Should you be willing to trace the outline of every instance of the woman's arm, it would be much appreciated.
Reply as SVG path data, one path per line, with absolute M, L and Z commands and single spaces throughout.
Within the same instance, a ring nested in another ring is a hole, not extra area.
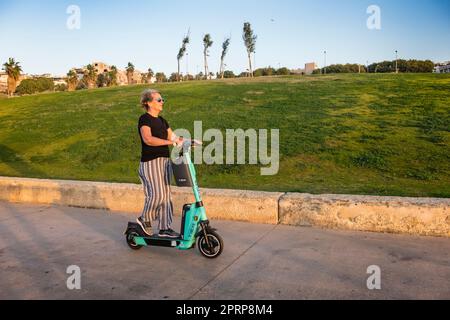
M 147 126 L 142 126 L 140 130 L 144 143 L 150 146 L 156 147 L 159 146 L 164 146 L 171 145 L 174 143 L 172 142 L 173 141 L 161 139 L 153 136 L 152 137 L 151 128 Z

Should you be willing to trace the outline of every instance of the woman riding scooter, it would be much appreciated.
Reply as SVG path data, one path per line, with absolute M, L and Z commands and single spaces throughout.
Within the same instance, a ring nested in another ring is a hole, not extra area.
M 141 116 L 139 120 L 138 127 L 142 147 L 141 158 L 139 169 L 139 176 L 144 188 L 145 199 L 144 208 L 140 217 L 137 218 L 137 222 L 148 236 L 153 236 L 152 221 L 158 220 L 159 237 L 178 238 L 180 235 L 171 228 L 173 220 L 173 206 L 171 198 L 170 184 L 172 173 L 170 157 L 169 145 L 178 144 L 183 144 L 183 139 L 176 136 L 171 129 L 167 121 L 159 115 L 163 108 L 164 104 L 164 100 L 159 92 L 155 90 L 149 89 L 143 92 L 141 96 L 141 105 L 145 109 L 146 113 Z

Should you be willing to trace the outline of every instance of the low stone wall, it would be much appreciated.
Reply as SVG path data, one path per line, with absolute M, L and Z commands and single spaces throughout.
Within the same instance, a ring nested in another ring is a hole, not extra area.
M 5 201 L 47 204 L 54 204 L 87 208 L 94 208 L 135 213 L 140 213 L 144 203 L 144 193 L 141 185 L 131 184 L 74 181 L 16 178 L 0 177 L 0 199 Z M 274 224 L 278 223 L 278 201 L 282 193 L 207 189 L 201 189 L 203 201 L 207 209 L 208 218 L 216 219 L 233 220 L 259 223 Z M 172 187 L 172 195 L 175 214 L 180 216 L 183 205 L 187 203 L 195 203 L 191 188 L 182 188 Z
M 279 215 L 279 222 L 283 224 L 303 226 L 318 226 L 326 228 L 380 232 L 399 233 L 422 235 L 443 236 L 450 237 L 450 199 L 420 198 L 388 197 L 343 195 L 284 194 L 280 200 Z
M 416 198 L 341 195 L 319 195 L 212 189 L 201 189 L 203 200 L 209 218 L 271 224 L 283 224 L 299 226 L 311 226 L 338 229 L 450 237 L 450 199 Z M 130 184 L 71 181 L 0 177 L 0 200 L 14 202 L 45 204 L 53 204 L 127 212 L 137 214 L 141 212 L 144 201 L 142 185 Z M 172 187 L 172 196 L 176 215 L 180 215 L 182 207 L 185 203 L 193 203 L 194 199 L 190 188 L 182 188 Z

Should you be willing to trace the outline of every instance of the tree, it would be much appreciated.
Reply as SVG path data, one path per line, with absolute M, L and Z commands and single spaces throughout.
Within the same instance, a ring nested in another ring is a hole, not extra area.
M 227 53 L 228 52 L 228 48 L 230 44 L 231 39 L 229 38 L 228 38 L 223 42 L 222 47 L 221 61 L 220 72 L 220 76 L 223 80 L 224 76 L 224 60 Z
M 151 78 L 152 79 L 154 75 L 154 71 L 150 68 L 148 70 L 148 77 L 150 80 L 151 82 Z
M 98 75 L 96 83 L 97 85 L 97 87 L 105 87 L 109 86 L 110 82 L 109 75 L 108 73 L 102 73 Z
M 254 77 L 267 76 L 271 76 L 276 74 L 278 72 L 275 69 L 269 66 L 270 67 L 264 68 L 260 68 L 255 70 L 254 73 Z
M 142 83 L 151 83 L 152 79 L 154 75 L 153 69 L 149 68 L 147 73 L 142 74 Z
M 92 88 L 95 86 L 97 79 L 97 72 L 95 68 L 90 64 L 86 66 L 86 68 L 84 76 L 86 80 L 88 87 L 88 88 Z
M 59 84 L 55 86 L 54 89 L 56 91 L 60 91 L 60 92 L 68 90 L 67 89 L 67 85 L 65 84 Z
M 187 47 L 187 43 L 188 45 L 190 41 L 190 34 L 189 36 L 190 31 L 189 30 L 187 36 L 183 38 L 182 45 L 177 56 L 178 68 L 177 77 L 177 81 L 180 81 L 180 61 L 184 56 L 186 52 Z
M 23 80 L 17 88 L 16 92 L 21 95 L 27 94 L 31 94 L 39 92 L 50 91 L 54 91 L 54 83 L 52 79 L 51 78 L 47 78 L 39 77 L 41 78 L 31 79 L 27 79 Z
M 278 75 L 290 75 L 290 72 L 288 68 L 284 67 L 280 68 L 276 71 L 277 76 Z
M 118 71 L 117 67 L 113 65 L 108 73 L 110 82 L 109 82 L 108 86 L 116 86 L 117 84 L 117 77 Z
M 432 61 L 428 60 L 422 61 L 424 60 L 405 60 L 399 59 L 397 62 L 398 71 L 402 73 L 429 73 L 433 71 L 434 65 Z M 374 73 L 391 73 L 395 72 L 396 62 L 395 60 L 393 61 L 386 61 L 374 63 L 368 66 L 367 72 Z
M 132 84 L 133 78 L 133 76 L 135 69 L 134 65 L 130 62 L 129 62 L 126 68 L 127 81 L 129 85 Z
M 165 74 L 162 72 L 158 72 L 157 74 L 156 72 L 155 78 L 156 76 L 156 81 L 159 82 L 167 82 L 167 78 Z
M 243 39 L 247 50 L 249 65 L 249 72 L 252 78 L 253 76 L 253 72 L 251 60 L 251 53 L 255 53 L 255 49 L 257 36 L 256 36 L 251 28 L 251 24 L 249 22 L 245 22 L 244 24 L 243 31 Z
M 7 92 L 8 96 L 12 96 L 16 89 L 17 85 L 17 81 L 19 80 L 22 69 L 18 62 L 15 61 L 14 58 L 9 58 L 8 62 L 7 62 L 3 64 L 3 69 L 7 74 L 8 78 L 7 79 Z
M 200 80 L 204 79 L 204 75 L 203 72 L 201 72 L 195 76 L 195 80 Z
M 205 78 L 206 79 L 207 79 L 207 75 L 209 75 L 209 70 L 207 60 L 208 55 L 209 57 L 208 51 L 211 46 L 212 46 L 213 42 L 211 39 L 211 38 L 210 34 L 206 34 L 203 39 L 203 43 L 204 49 L 203 53 L 204 57 Z M 211 77 L 210 78 L 211 80 Z
M 172 73 L 170 77 L 169 76 L 169 81 L 171 82 L 180 81 L 180 74 L 176 73 Z
M 227 70 L 228 71 L 224 71 L 222 74 L 222 78 L 234 78 L 236 77 L 233 71 Z
M 68 91 L 73 91 L 76 89 L 78 82 L 78 77 L 75 71 L 72 69 L 67 73 L 67 77 L 66 79 L 68 86 Z

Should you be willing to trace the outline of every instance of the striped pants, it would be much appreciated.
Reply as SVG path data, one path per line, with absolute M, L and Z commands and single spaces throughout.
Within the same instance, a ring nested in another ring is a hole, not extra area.
M 170 160 L 169 158 L 158 158 L 148 162 L 141 162 L 139 168 L 139 176 L 144 188 L 145 198 L 145 202 L 143 211 L 141 217 L 144 222 L 150 223 L 155 220 L 159 220 L 159 230 L 166 230 L 170 228 L 173 221 L 173 205 L 171 199 L 170 183 L 172 174 L 172 170 Z

